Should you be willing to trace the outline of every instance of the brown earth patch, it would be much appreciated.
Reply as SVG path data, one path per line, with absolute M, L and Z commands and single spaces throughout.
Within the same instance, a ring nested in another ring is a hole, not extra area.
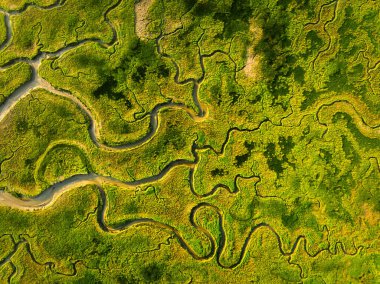
M 142 0 L 135 4 L 135 27 L 136 35 L 141 39 L 146 39 L 149 37 L 149 33 L 147 29 L 147 27 L 150 21 L 149 17 L 149 13 L 148 13 L 150 8 L 154 2 L 154 0 Z
M 252 45 L 248 47 L 247 52 L 247 58 L 245 66 L 243 69 L 246 76 L 256 81 L 256 80 L 260 79 L 261 75 L 260 69 L 261 67 L 261 56 L 257 54 L 254 53 L 254 48 L 258 43 L 261 39 L 263 35 L 263 32 L 261 28 L 252 20 L 250 22 L 250 33 L 252 37 Z

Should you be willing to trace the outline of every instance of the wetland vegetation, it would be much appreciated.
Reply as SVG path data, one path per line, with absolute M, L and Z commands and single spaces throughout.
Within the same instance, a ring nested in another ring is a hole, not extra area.
M 380 279 L 380 65 L 380 6 L 376 1 L 308 0 L 105 0 L 0 0 L 0 216 L 0 283 L 378 283 Z

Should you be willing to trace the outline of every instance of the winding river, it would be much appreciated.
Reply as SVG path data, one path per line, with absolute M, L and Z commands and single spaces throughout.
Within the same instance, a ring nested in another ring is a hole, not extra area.
M 69 44 L 63 48 L 54 52 L 40 52 L 34 59 L 19 58 L 12 60 L 1 67 L 0 70 L 4 70 L 8 67 L 17 63 L 22 62 L 28 63 L 32 69 L 32 75 L 29 81 L 14 91 L 0 107 L 0 124 L 8 114 L 12 111 L 19 101 L 26 97 L 30 92 L 36 89 L 41 88 L 45 89 L 54 94 L 67 98 L 76 104 L 89 119 L 89 134 L 94 144 L 100 148 L 111 151 L 132 149 L 141 146 L 150 140 L 155 134 L 159 127 L 159 123 L 158 116 L 161 110 L 168 108 L 185 110 L 191 118 L 197 121 L 207 118 L 207 111 L 203 109 L 198 99 L 199 85 L 203 79 L 204 75 L 201 80 L 189 79 L 181 82 L 178 80 L 180 71 L 179 67 L 173 59 L 172 61 L 176 69 L 176 73 L 174 77 L 175 82 L 182 85 L 190 83 L 193 83 L 192 97 L 195 104 L 198 109 L 198 114 L 194 114 L 187 106 L 181 103 L 168 102 L 156 105 L 150 113 L 150 132 L 139 140 L 121 145 L 111 146 L 100 142 L 100 133 L 101 125 L 97 122 L 89 108 L 80 100 L 75 96 L 66 90 L 55 88 L 48 82 L 39 76 L 38 70 L 42 60 L 47 59 L 56 58 L 69 51 L 89 42 L 95 42 L 105 48 L 112 47 L 117 41 L 117 33 L 107 16 L 108 12 L 117 7 L 121 0 L 109 8 L 105 14 L 105 19 L 110 25 L 113 32 L 113 38 L 110 44 L 95 38 L 85 39 L 78 42 Z M 10 21 L 9 17 L 6 18 L 9 36 L 8 41 L 10 40 L 10 35 L 12 34 Z M 203 74 L 205 73 L 202 58 L 200 58 Z M 162 56 L 169 57 L 161 52 L 159 45 L 157 49 Z M 49 6 L 49 9 L 54 9 L 58 4 L 59 0 L 55 5 Z
M 27 96 L 31 91 L 41 88 L 50 92 L 68 99 L 75 103 L 89 119 L 89 134 L 94 144 L 100 148 L 112 151 L 130 149 L 138 147 L 142 145 L 151 139 L 157 131 L 159 124 L 158 115 L 162 109 L 167 108 L 184 109 L 195 121 L 205 116 L 206 112 L 202 108 L 198 98 L 199 86 L 201 80 L 190 79 L 183 82 L 179 82 L 179 66 L 172 60 L 176 68 L 176 73 L 174 77 L 175 82 L 179 84 L 186 84 L 190 82 L 194 84 L 192 93 L 194 101 L 199 110 L 198 115 L 192 113 L 184 104 L 169 102 L 161 104 L 154 107 L 150 114 L 150 132 L 144 137 L 139 140 L 134 142 L 116 146 L 111 146 L 103 144 L 99 141 L 100 136 L 99 131 L 100 127 L 89 108 L 80 100 L 68 91 L 55 88 L 38 74 L 38 70 L 41 64 L 42 60 L 60 57 L 63 54 L 71 50 L 89 42 L 96 42 L 106 49 L 112 46 L 117 42 L 117 34 L 115 28 L 106 15 L 120 4 L 121 0 L 119 0 L 106 11 L 104 15 L 105 20 L 109 23 L 112 29 L 114 37 L 110 44 L 94 38 L 87 39 L 72 43 L 54 52 L 40 52 L 34 59 L 20 58 L 12 60 L 1 67 L 1 71 L 19 62 L 25 62 L 31 67 L 32 75 L 30 80 L 15 90 L 0 107 L 0 123 L 4 121 L 8 114 L 14 109 L 18 102 Z M 194 161 L 182 160 L 178 160 L 170 163 L 156 176 L 149 177 L 141 180 L 128 183 L 120 181 L 111 177 L 103 177 L 93 173 L 85 175 L 80 175 L 74 176 L 52 186 L 39 195 L 31 199 L 25 200 L 16 197 L 4 191 L 0 191 L 0 205 L 26 210 L 42 209 L 51 204 L 62 194 L 70 189 L 89 184 L 100 184 L 105 182 L 118 185 L 123 187 L 128 186 L 135 186 L 155 181 L 161 178 L 172 168 L 179 165 L 193 165 Z M 29 7 L 34 5 L 25 5 L 22 10 L 7 12 L 1 11 L 6 14 L 7 40 L 3 45 L 5 46 L 11 41 L 12 31 L 9 15 L 21 13 Z M 58 1 L 54 4 L 40 9 L 53 9 L 59 6 L 64 5 L 65 1 Z M 159 45 L 156 49 L 161 53 Z M 204 73 L 203 62 L 202 67 Z
M 192 148 L 194 160 L 181 159 L 170 162 L 159 174 L 135 181 L 125 182 L 109 176 L 103 176 L 92 173 L 75 175 L 51 186 L 38 195 L 32 198 L 16 197 L 5 191 L 0 191 L 0 206 L 8 207 L 26 211 L 42 210 L 53 205 L 60 196 L 70 190 L 89 185 L 97 185 L 100 200 L 97 215 L 98 224 L 103 231 L 111 233 L 118 233 L 134 226 L 145 225 L 152 225 L 171 231 L 175 236 L 181 246 L 194 258 L 200 260 L 210 259 L 216 255 L 217 262 L 222 268 L 232 269 L 236 267 L 243 261 L 254 233 L 264 228 L 274 234 L 278 242 L 278 246 L 282 255 L 287 256 L 291 255 L 303 241 L 305 251 L 314 258 L 321 251 L 330 249 L 323 249 L 313 255 L 309 254 L 306 249 L 306 236 L 299 236 L 289 251 L 285 251 L 279 234 L 267 223 L 261 223 L 253 225 L 244 240 L 238 260 L 231 264 L 226 264 L 221 260 L 227 243 L 223 215 L 219 208 L 206 202 L 202 202 L 191 208 L 190 221 L 191 225 L 205 236 L 210 244 L 210 249 L 203 255 L 197 254 L 182 236 L 176 228 L 149 218 L 143 218 L 127 220 L 122 224 L 116 227 L 111 226 L 106 222 L 107 210 L 107 196 L 102 188 L 104 184 L 117 186 L 121 188 L 132 189 L 138 186 L 151 183 L 160 180 L 176 167 L 185 166 L 190 168 L 190 180 L 192 193 L 199 198 L 209 197 L 220 187 L 230 190 L 226 186 L 218 185 L 205 195 L 197 194 L 192 184 L 194 176 L 194 169 L 199 159 L 196 150 L 196 142 L 194 142 Z M 31 79 L 14 91 L 0 107 L 0 124 L 20 101 L 34 90 L 41 88 L 54 94 L 68 99 L 76 104 L 89 119 L 89 134 L 93 142 L 97 147 L 111 151 L 133 149 L 147 143 L 157 132 L 159 128 L 159 115 L 162 110 L 168 108 L 185 110 L 191 118 L 197 121 L 207 119 L 208 111 L 201 103 L 199 99 L 199 90 L 205 76 L 204 58 L 210 57 L 217 53 L 222 53 L 228 56 L 224 51 L 218 50 L 206 55 L 202 55 L 199 48 L 199 59 L 203 75 L 199 78 L 191 78 L 181 81 L 179 80 L 180 68 L 171 56 L 161 50 L 160 41 L 165 35 L 161 33 L 156 39 L 157 51 L 161 56 L 170 59 L 176 70 L 174 81 L 181 85 L 193 83 L 192 95 L 193 101 L 197 109 L 197 113 L 193 113 L 186 105 L 180 103 L 166 102 L 155 106 L 150 113 L 150 132 L 144 137 L 134 142 L 128 143 L 122 145 L 112 146 L 101 143 L 100 134 L 101 125 L 97 122 L 89 107 L 69 91 L 55 88 L 37 73 L 43 60 L 59 57 L 63 54 L 86 43 L 95 42 L 105 48 L 113 46 L 117 41 L 117 31 L 107 16 L 109 12 L 120 4 L 120 0 L 107 9 L 104 15 L 104 19 L 112 27 L 113 37 L 111 42 L 107 43 L 95 38 L 91 38 L 72 43 L 54 52 L 40 52 L 34 59 L 21 58 L 12 60 L 0 68 L 1 71 L 18 62 L 26 62 L 31 67 L 32 73 Z M 214 236 L 206 229 L 196 223 L 195 216 L 200 208 L 207 208 L 216 212 L 218 216 L 220 237 Z M 12 35 L 11 15 L 21 13 L 35 4 L 26 5 L 20 10 L 7 12 L 0 10 L 4 14 L 7 34 L 6 40 L 0 46 L 0 51 L 4 49 L 11 43 Z M 64 5 L 65 1 L 59 1 L 47 7 L 40 7 L 40 9 L 52 9 Z M 4 261 L 8 261 L 14 254 L 10 254 Z M 228 131 L 227 139 L 234 129 Z M 16 245 L 15 253 L 19 245 L 25 242 L 21 242 Z M 222 145 L 222 152 L 227 142 Z M 73 272 L 76 273 L 75 263 Z

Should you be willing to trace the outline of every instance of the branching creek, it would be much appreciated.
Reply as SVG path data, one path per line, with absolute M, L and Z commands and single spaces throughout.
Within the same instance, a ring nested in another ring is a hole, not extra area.
M 214 194 L 218 188 L 230 189 L 220 184 L 209 193 L 202 195 L 196 193 L 193 184 L 194 167 L 198 162 L 197 145 L 194 141 L 192 148 L 194 160 L 181 159 L 170 162 L 159 174 L 139 180 L 130 182 L 125 182 L 109 176 L 103 176 L 93 173 L 76 175 L 53 185 L 35 197 L 30 198 L 16 197 L 5 191 L 0 191 L 0 206 L 28 211 L 41 210 L 53 205 L 60 196 L 70 190 L 88 185 L 95 185 L 99 192 L 99 203 L 97 213 L 98 226 L 106 233 L 120 233 L 132 227 L 144 225 L 152 225 L 172 232 L 181 246 L 194 258 L 198 260 L 206 260 L 215 257 L 221 268 L 232 269 L 240 265 L 246 255 L 253 234 L 263 228 L 270 231 L 277 238 L 279 251 L 285 256 L 291 256 L 303 241 L 305 251 L 313 258 L 322 251 L 331 249 L 324 249 L 313 255 L 308 253 L 306 249 L 306 236 L 300 236 L 296 239 L 290 251 L 285 251 L 280 235 L 268 223 L 259 223 L 252 226 L 248 235 L 245 239 L 238 260 L 231 264 L 224 264 L 221 259 L 226 246 L 227 239 L 224 227 L 224 216 L 219 208 L 201 200 Z M 157 181 L 163 178 L 170 171 L 177 166 L 185 166 L 190 168 L 190 180 L 192 192 L 200 199 L 200 203 L 193 207 L 189 217 L 192 226 L 206 236 L 210 244 L 210 250 L 203 255 L 198 255 L 186 241 L 176 228 L 149 218 L 145 218 L 126 220 L 123 224 L 116 227 L 110 226 L 106 221 L 107 209 L 107 196 L 101 185 L 110 184 L 123 188 L 128 187 L 135 187 Z M 3 70 L 19 62 L 25 62 L 30 65 L 32 72 L 31 79 L 14 91 L 0 107 L 0 124 L 4 120 L 17 104 L 33 90 L 41 88 L 54 94 L 68 99 L 75 103 L 89 119 L 89 134 L 94 144 L 98 147 L 109 151 L 126 150 L 138 147 L 148 142 L 157 133 L 159 126 L 159 112 L 166 108 L 183 109 L 195 120 L 207 119 L 208 112 L 199 99 L 199 90 L 206 73 L 203 59 L 218 53 L 229 55 L 219 49 L 210 54 L 202 55 L 199 48 L 199 61 L 203 75 L 199 78 L 191 78 L 181 81 L 179 80 L 180 68 L 171 56 L 161 51 L 160 40 L 165 36 L 162 32 L 156 39 L 157 52 L 163 57 L 169 58 L 177 70 L 173 80 L 178 84 L 193 84 L 192 95 L 194 103 L 198 110 L 195 114 L 184 104 L 169 102 L 160 104 L 153 108 L 150 114 L 150 132 L 144 137 L 134 142 L 116 146 L 105 145 L 100 142 L 100 125 L 95 119 L 90 109 L 79 99 L 67 90 L 55 88 L 47 81 L 39 76 L 38 70 L 42 60 L 59 57 L 65 53 L 89 42 L 95 42 L 105 48 L 113 46 L 117 41 L 117 31 L 107 16 L 109 12 L 120 4 L 122 0 L 118 0 L 115 4 L 108 8 L 104 15 L 104 19 L 112 27 L 113 37 L 111 42 L 107 43 L 95 38 L 86 39 L 68 45 L 54 52 L 41 52 L 32 59 L 22 58 L 15 59 L 0 67 Z M 200 208 L 207 208 L 215 212 L 218 216 L 219 230 L 220 236 L 218 241 L 208 230 L 196 223 L 195 218 Z M 7 38 L 0 46 L 0 51 L 7 47 L 12 39 L 12 28 L 10 16 L 24 11 L 34 4 L 26 5 L 20 10 L 7 12 L 0 10 L 5 16 Z M 14 251 L 0 262 L 0 266 L 9 261 L 18 249 L 25 241 L 21 241 L 14 244 Z M 58 1 L 51 5 L 39 9 L 52 9 L 64 5 L 66 1 Z M 75 276 L 77 260 L 73 266 Z M 228 137 L 221 150 L 223 153 Z M 230 129 L 227 136 L 233 131 L 238 129 Z

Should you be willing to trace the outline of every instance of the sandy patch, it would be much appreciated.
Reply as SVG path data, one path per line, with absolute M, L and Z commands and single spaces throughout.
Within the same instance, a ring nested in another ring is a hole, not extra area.
M 147 29 L 147 27 L 150 21 L 148 13 L 150 8 L 154 2 L 154 0 L 142 0 L 136 4 L 135 5 L 135 27 L 136 35 L 141 39 L 146 39 L 149 37 L 149 33 Z
M 250 32 L 252 39 L 252 45 L 248 47 L 247 52 L 247 58 L 245 66 L 243 70 L 246 76 L 254 80 L 254 81 L 258 80 L 261 76 L 260 67 L 261 69 L 261 56 L 258 56 L 260 55 L 254 53 L 254 48 L 261 39 L 263 35 L 263 32 L 261 28 L 252 20 L 250 22 Z
M 259 55 L 256 55 L 252 53 L 248 55 L 246 63 L 246 64 L 243 70 L 247 77 L 251 78 L 256 81 L 257 80 L 260 78 L 260 73 L 261 59 Z

